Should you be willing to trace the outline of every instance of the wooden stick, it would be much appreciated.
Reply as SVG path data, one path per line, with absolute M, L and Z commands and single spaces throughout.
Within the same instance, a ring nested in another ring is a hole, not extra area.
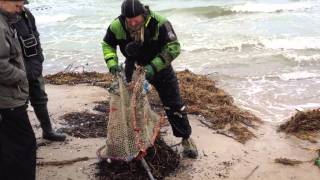
M 239 140 L 237 138 L 230 135 L 225 132 L 217 130 L 216 133 L 219 134 L 220 134 L 233 139 L 239 142 Z M 211 126 L 206 122 L 205 121 L 200 119 L 199 121 L 204 125 L 207 127 L 212 129 L 212 126 Z
M 50 165 L 54 166 L 69 165 L 73 164 L 74 163 L 82 161 L 86 161 L 90 159 L 94 159 L 93 158 L 85 157 L 79 157 L 81 158 L 77 158 L 69 160 L 55 161 L 51 161 L 37 162 L 37 165 L 40 166 L 44 166 L 49 165 L 50 167 Z
M 216 131 L 217 134 L 220 134 L 233 139 L 239 142 L 239 140 L 235 137 L 226 133 L 227 132 L 222 131 L 218 131 L 220 130 Z
M 245 177 L 244 180 L 248 180 L 252 175 L 259 167 L 259 165 L 257 165 L 250 173 L 250 174 Z
M 207 127 L 212 129 L 212 126 L 208 125 L 210 124 L 206 122 L 205 121 L 200 119 L 199 121 L 204 125 Z

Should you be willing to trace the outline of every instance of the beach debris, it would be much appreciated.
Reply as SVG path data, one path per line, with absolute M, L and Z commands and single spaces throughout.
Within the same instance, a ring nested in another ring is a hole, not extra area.
M 317 152 L 318 157 L 316 159 L 314 163 L 316 166 L 320 168 L 320 149 L 318 149 Z
M 42 140 L 37 140 L 37 146 L 38 148 L 42 146 L 47 146 L 53 143 L 53 141 L 46 140 L 40 139 Z
M 278 163 L 285 165 L 294 166 L 302 163 L 305 161 L 294 160 L 286 158 L 279 158 L 275 159 L 275 162 Z
M 320 158 L 317 158 L 315 161 L 315 165 L 320 168 Z
M 320 149 L 314 150 L 313 148 L 312 151 L 316 151 L 317 153 L 317 157 L 310 160 L 304 161 L 294 160 L 286 158 L 279 158 L 275 159 L 275 162 L 278 163 L 286 165 L 294 166 L 299 164 L 306 163 L 315 163 L 313 164 L 320 168 Z
M 254 173 L 259 167 L 259 165 L 257 165 L 244 179 L 244 180 L 248 180 Z
M 316 143 L 317 141 L 317 136 L 319 135 L 320 129 L 320 108 L 311 110 L 303 111 L 297 111 L 297 112 L 294 116 L 290 118 L 290 120 L 281 125 L 280 126 L 278 130 L 286 133 L 291 134 L 301 139 L 311 141 L 309 142 Z
M 83 138 L 91 138 L 102 137 L 106 137 L 106 132 L 105 130 L 107 126 L 107 122 L 106 119 L 107 113 L 101 114 L 97 114 L 86 112 L 71 112 L 73 113 L 69 113 L 62 116 L 61 119 L 64 119 L 67 124 L 67 127 L 61 128 L 60 127 L 59 131 L 67 134 L 74 137 Z
M 259 118 L 247 111 L 241 109 L 234 105 L 233 98 L 228 94 L 215 86 L 215 81 L 204 75 L 197 75 L 187 70 L 176 73 L 177 75 L 183 100 L 187 105 L 187 110 L 189 114 L 199 115 L 204 118 L 199 118 L 201 123 L 205 125 L 205 126 L 214 130 L 214 132 L 222 134 L 234 139 L 240 143 L 244 143 L 252 138 L 256 137 L 252 131 L 252 129 L 256 129 L 262 122 Z M 150 102 L 154 105 L 156 104 L 161 105 L 160 100 L 155 91 L 151 91 L 151 95 L 149 97 Z
M 157 139 L 154 146 L 147 150 L 147 154 L 144 158 L 148 163 L 151 172 L 155 179 L 160 180 L 164 179 L 178 168 L 180 163 L 180 156 L 177 152 L 173 150 L 161 139 Z M 129 176 L 132 180 L 144 179 L 148 176 L 147 172 L 142 165 L 140 160 L 133 160 L 129 162 L 113 160 L 111 162 L 103 161 L 96 164 L 97 174 L 96 172 L 96 177 L 101 180 L 122 179 L 128 179 Z
M 94 157 L 95 158 L 84 157 L 80 157 L 78 158 L 70 159 L 70 160 L 54 161 L 43 161 L 37 162 L 37 166 L 61 166 L 74 164 L 74 163 L 82 161 L 86 161 L 90 159 L 97 159 Z
M 81 73 L 77 72 L 61 72 L 51 75 L 46 75 L 45 78 L 45 82 L 51 84 L 58 85 L 62 85 L 64 84 L 69 85 L 84 84 L 99 85 L 105 87 L 109 87 L 111 84 L 113 77 L 108 73 L 88 72 L 85 71 Z
M 182 97 L 187 106 L 187 112 L 190 114 L 201 115 L 207 123 L 209 128 L 213 129 L 215 131 L 220 129 L 226 132 L 236 140 L 242 143 L 244 143 L 255 137 L 253 130 L 259 127 L 261 120 L 257 117 L 248 111 L 241 109 L 234 104 L 233 99 L 230 95 L 215 86 L 215 81 L 204 75 L 197 75 L 187 70 L 177 73 Z M 110 87 L 113 77 L 108 73 L 86 72 L 81 73 L 67 72 L 61 72 L 54 75 L 49 75 L 45 76 L 46 82 L 59 85 L 64 84 L 75 85 L 73 84 L 88 83 L 91 85 L 106 87 Z M 151 107 L 155 112 L 159 113 L 163 112 L 163 107 L 157 93 L 154 89 L 152 89 L 148 97 Z
M 94 102 L 98 105 L 94 105 L 96 106 L 92 109 L 94 110 L 102 113 L 109 113 L 109 101 L 101 101 L 97 102 Z
M 147 172 L 148 176 L 150 180 L 155 180 L 155 179 L 148 164 L 144 158 L 145 157 L 141 158 L 141 160 L 140 160 L 142 165 Z
M 105 119 L 106 115 L 97 114 L 93 114 L 86 112 L 73 112 L 63 116 L 69 124 L 69 127 L 63 129 L 65 133 L 73 136 L 82 138 L 97 137 L 106 137 L 105 130 L 107 126 Z M 163 179 L 171 173 L 175 171 L 179 166 L 180 160 L 180 156 L 178 152 L 173 150 L 161 139 L 157 139 L 155 142 L 155 145 L 147 150 L 147 154 L 145 158 L 149 165 L 153 176 L 157 179 Z M 127 177 L 132 177 L 132 179 L 145 179 L 147 176 L 146 172 L 140 161 L 134 161 L 127 163 L 113 160 L 108 162 L 106 161 L 102 161 L 96 164 L 96 176 L 100 179 L 106 180 L 111 179 L 127 179 Z M 37 162 L 43 165 L 49 165 L 53 164 L 62 165 L 67 162 L 61 161 L 63 162 Z M 85 124 L 84 122 L 91 122 L 91 126 Z M 91 118 L 96 117 L 98 118 Z
M 235 160 L 230 160 L 232 161 L 225 161 L 218 163 L 215 167 L 215 175 L 220 178 L 228 178 L 230 174 L 231 169 L 235 162 L 233 161 Z
M 133 160 L 128 162 L 111 159 L 104 161 L 101 158 L 97 164 L 97 174 L 98 179 L 126 179 L 130 176 L 130 179 L 146 179 L 146 177 L 158 179 L 163 179 L 179 167 L 180 159 L 178 152 L 174 151 L 160 139 L 156 139 L 153 147 L 148 148 L 146 151 L 147 152 L 142 161 L 138 159 Z M 96 102 L 97 105 L 93 108 L 98 113 L 80 112 L 73 112 L 64 115 L 60 118 L 64 119 L 68 126 L 59 130 L 73 136 L 81 138 L 98 137 L 106 137 L 108 136 L 106 132 L 107 126 L 110 124 L 108 120 L 110 113 L 109 102 L 101 101 L 102 102 Z M 42 165 L 62 165 L 67 162 L 63 161 L 61 162 L 38 162 Z

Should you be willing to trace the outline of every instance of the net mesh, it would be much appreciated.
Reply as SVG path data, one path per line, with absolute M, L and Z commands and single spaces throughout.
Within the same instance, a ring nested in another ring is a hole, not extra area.
M 117 79 L 117 86 L 112 88 L 110 92 L 110 110 L 108 124 L 106 131 L 107 135 L 106 145 L 100 148 L 97 153 L 100 159 L 112 159 L 130 161 L 135 158 L 143 157 L 146 153 L 147 148 L 152 147 L 159 133 L 161 125 L 163 121 L 163 117 L 153 112 L 148 101 L 144 84 L 145 80 L 145 75 L 142 68 L 138 68 L 135 72 L 132 82 L 129 84 L 125 84 L 123 78 L 119 77 Z

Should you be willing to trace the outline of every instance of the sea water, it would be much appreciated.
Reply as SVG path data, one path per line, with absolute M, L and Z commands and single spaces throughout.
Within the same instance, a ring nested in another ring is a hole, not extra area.
M 217 85 L 232 95 L 239 106 L 252 112 L 266 121 L 280 122 L 284 120 L 295 113 L 296 109 L 301 110 L 320 108 L 320 0 L 177 0 L 140 0 L 145 4 L 149 5 L 151 9 L 167 17 L 172 23 L 182 47 L 182 53 L 173 63 L 174 69 L 179 70 L 189 69 L 195 73 L 205 74 L 217 81 Z M 35 15 L 45 56 L 44 69 L 44 74 L 49 74 L 64 70 L 67 66 L 92 71 L 107 72 L 100 44 L 110 23 L 120 14 L 121 0 L 31 0 L 28 6 Z M 119 55 L 120 61 L 124 61 L 123 57 Z

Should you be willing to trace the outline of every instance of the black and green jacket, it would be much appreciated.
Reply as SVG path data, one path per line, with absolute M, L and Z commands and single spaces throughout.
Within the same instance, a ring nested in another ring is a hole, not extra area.
M 106 61 L 108 68 L 118 64 L 118 60 L 116 52 L 117 46 L 119 46 L 122 53 L 129 61 L 133 61 L 140 65 L 144 66 L 148 64 L 152 65 L 157 72 L 158 72 L 170 65 L 170 64 L 180 53 L 180 44 L 177 39 L 176 35 L 169 21 L 164 17 L 159 15 L 153 11 L 149 11 L 149 15 L 146 17 L 145 24 L 145 39 L 141 49 L 143 53 L 135 57 L 130 57 L 125 53 L 125 48 L 128 43 L 133 41 L 129 33 L 126 29 L 125 21 L 125 17 L 120 16 L 114 20 L 108 28 L 105 36 L 102 43 L 102 47 L 105 61 Z

